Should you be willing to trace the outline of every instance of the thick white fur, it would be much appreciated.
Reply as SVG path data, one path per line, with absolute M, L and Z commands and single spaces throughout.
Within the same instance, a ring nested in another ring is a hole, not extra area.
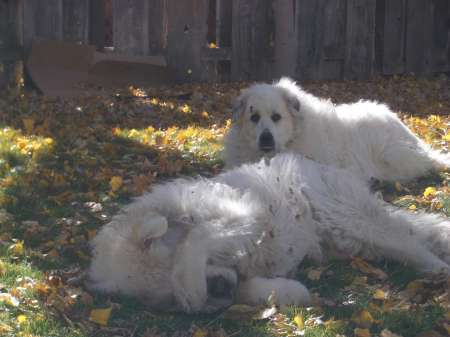
M 334 105 L 331 101 L 318 98 L 306 92 L 289 79 L 285 78 L 272 85 L 266 84 L 256 84 L 244 90 L 236 101 L 234 108 L 234 122 L 225 140 L 225 162 L 229 168 L 247 162 L 254 162 L 266 154 L 258 148 L 259 137 L 264 130 L 268 130 L 275 138 L 275 148 L 273 152 L 294 151 L 321 163 L 351 170 L 362 177 L 393 181 L 406 181 L 426 174 L 431 171 L 450 167 L 450 156 L 436 152 L 414 135 L 386 105 L 370 101 L 361 101 L 351 104 Z M 250 116 L 256 112 L 260 117 L 257 123 L 251 121 Z M 282 118 L 275 123 L 270 117 L 277 112 Z
M 215 310 L 230 304 L 232 300 L 216 301 L 208 292 L 207 279 L 219 275 L 235 287 L 235 301 L 251 304 L 262 304 L 274 289 L 279 304 L 305 304 L 309 302 L 309 293 L 301 283 L 289 277 L 306 255 L 320 260 L 336 251 L 349 257 L 357 255 L 369 258 L 388 258 L 410 264 L 426 272 L 450 271 L 450 222 L 446 219 L 432 214 L 414 213 L 390 207 L 371 193 L 365 181 L 344 170 L 322 165 L 298 155 L 280 154 L 272 159 L 230 170 L 213 179 L 177 180 L 153 187 L 153 191 L 134 201 L 101 230 L 93 242 L 93 259 L 89 274 L 92 288 L 108 292 L 117 292 L 139 297 L 155 308 L 191 312 Z

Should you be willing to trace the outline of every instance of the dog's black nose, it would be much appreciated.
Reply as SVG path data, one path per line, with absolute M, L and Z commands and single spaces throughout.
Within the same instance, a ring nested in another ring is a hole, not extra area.
M 272 133 L 268 130 L 267 129 L 263 131 L 259 138 L 259 147 L 262 151 L 267 152 L 274 150 L 275 146 L 275 141 Z

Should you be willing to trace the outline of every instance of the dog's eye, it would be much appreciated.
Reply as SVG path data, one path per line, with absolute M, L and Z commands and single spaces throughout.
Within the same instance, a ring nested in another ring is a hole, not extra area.
M 257 123 L 260 119 L 260 115 L 258 114 L 253 114 L 252 116 L 251 114 L 250 120 L 255 123 Z
M 273 113 L 275 114 L 272 114 L 271 119 L 274 121 L 272 122 L 277 122 L 281 119 L 281 115 L 277 113 Z

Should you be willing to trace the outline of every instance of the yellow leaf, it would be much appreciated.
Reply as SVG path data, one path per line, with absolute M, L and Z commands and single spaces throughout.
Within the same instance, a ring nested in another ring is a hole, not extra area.
M 113 176 L 110 181 L 110 185 L 112 192 L 114 192 L 118 191 L 121 187 L 123 183 L 123 181 L 122 177 L 118 176 Z
M 351 265 L 354 269 L 357 269 L 364 273 L 373 275 L 380 279 L 385 279 L 387 278 L 387 274 L 385 272 L 378 268 L 376 268 L 371 265 L 362 259 L 357 257 L 352 260 Z
M 6 272 L 6 266 L 3 261 L 0 260 L 0 276 L 3 276 Z
M 112 310 L 112 306 L 108 308 L 104 309 L 93 309 L 90 313 L 90 315 L 89 320 L 93 322 L 103 326 L 107 326 Z
M 24 247 L 23 241 L 19 241 L 11 245 L 8 249 L 12 254 L 16 256 L 20 256 L 23 255 L 25 250 Z
M 417 208 L 418 207 L 414 204 L 411 205 L 407 208 L 410 210 L 416 210 Z
M 450 133 L 447 133 L 446 135 L 441 138 L 445 141 L 449 141 L 450 143 Z
M 88 239 L 91 240 L 96 236 L 97 232 L 97 230 L 95 229 L 88 229 L 87 232 Z
M 212 49 L 218 48 L 216 44 L 217 43 L 212 42 L 209 44 L 209 48 Z
M 34 119 L 30 118 L 25 118 L 23 119 L 22 120 L 23 124 L 25 129 L 28 134 L 33 133 L 34 127 Z
M 435 187 L 430 187 L 432 186 L 428 187 L 427 187 L 423 193 L 423 196 L 426 198 L 431 198 L 435 196 L 437 191 Z
M 308 272 L 307 277 L 311 280 L 319 280 L 323 271 L 322 269 L 312 269 Z
M 380 334 L 380 337 L 403 337 L 399 335 L 391 332 L 391 331 L 387 329 L 383 329 Z
M 373 298 L 379 300 L 383 300 L 387 298 L 387 295 L 383 290 L 379 289 L 378 289 L 374 292 L 373 297 Z
M 0 333 L 5 333 L 14 331 L 12 330 L 14 329 L 10 326 L 6 324 L 2 323 L 0 323 Z
M 369 329 L 365 329 L 357 328 L 354 331 L 354 336 L 357 337 L 370 337 L 371 335 Z
M 358 326 L 364 328 L 369 328 L 372 324 L 376 322 L 373 318 L 369 311 L 365 310 L 360 310 L 360 311 L 353 314 L 351 320 Z
M 22 314 L 20 315 L 18 315 L 17 320 L 18 323 L 21 324 L 25 323 L 27 320 L 27 316 Z
M 193 337 L 206 337 L 208 334 L 208 330 L 199 328 L 197 328 L 194 332 L 192 336 Z
M 301 315 L 297 314 L 294 318 L 295 319 L 293 319 L 296 325 L 299 330 L 304 330 L 305 328 L 305 324 L 304 319 Z
M 0 302 L 2 302 L 10 306 L 16 307 L 19 306 L 19 302 L 17 298 L 8 293 L 0 293 Z

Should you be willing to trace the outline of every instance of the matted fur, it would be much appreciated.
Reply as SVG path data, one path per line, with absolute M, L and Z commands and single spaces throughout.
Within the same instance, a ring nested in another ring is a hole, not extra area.
M 225 139 L 225 160 L 227 167 L 233 167 L 243 163 L 257 161 L 263 156 L 285 151 L 293 151 L 324 164 L 349 169 L 366 179 L 373 178 L 392 181 L 406 181 L 426 174 L 430 171 L 448 168 L 450 164 L 450 156 L 434 151 L 420 139 L 416 137 L 386 105 L 370 101 L 361 101 L 351 104 L 334 105 L 331 101 L 320 99 L 304 91 L 288 78 L 284 78 L 272 85 L 266 84 L 256 84 L 242 91 L 235 103 L 233 111 L 234 119 L 231 129 Z M 266 153 L 260 149 L 260 138 L 263 131 L 269 132 L 273 137 L 275 145 L 272 151 Z M 275 122 L 270 118 L 276 113 L 282 118 Z M 257 123 L 250 117 L 255 114 L 259 116 Z
M 294 154 L 279 154 L 268 162 L 263 161 L 231 170 L 211 179 L 180 179 L 153 187 L 152 191 L 134 201 L 101 230 L 92 243 L 93 258 L 89 273 L 91 287 L 106 292 L 116 292 L 138 297 L 154 308 L 192 312 L 217 310 L 234 302 L 257 304 L 264 303 L 274 289 L 279 304 L 306 304 L 310 301 L 308 291 L 301 283 L 288 278 L 307 255 L 318 260 L 335 252 L 348 257 L 359 255 L 368 258 L 387 258 L 411 264 L 426 272 L 450 271 L 450 222 L 446 219 L 432 214 L 412 213 L 391 207 L 371 193 L 365 181 L 344 170 L 322 165 Z M 210 290 L 216 281 L 231 288 L 229 296 L 216 296 Z

